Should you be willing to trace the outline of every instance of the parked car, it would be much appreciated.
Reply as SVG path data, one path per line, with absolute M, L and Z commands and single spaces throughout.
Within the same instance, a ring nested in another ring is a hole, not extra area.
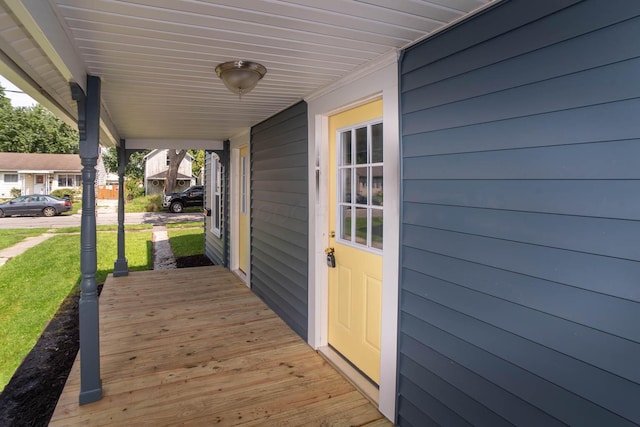
M 162 206 L 174 213 L 179 213 L 183 212 L 184 207 L 192 207 L 190 206 L 202 207 L 204 199 L 204 186 L 196 185 L 188 188 L 182 192 L 178 193 L 173 193 L 164 195 Z
M 0 204 L 0 217 L 16 215 L 42 215 L 50 217 L 66 212 L 72 209 L 72 204 L 70 199 L 63 199 L 50 195 L 25 195 Z

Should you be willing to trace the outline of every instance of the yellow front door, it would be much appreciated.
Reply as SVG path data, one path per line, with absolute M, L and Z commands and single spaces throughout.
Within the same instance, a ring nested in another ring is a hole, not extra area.
M 329 316 L 328 343 L 373 381 L 379 383 L 380 367 L 381 294 L 382 288 L 382 232 L 383 216 L 382 99 L 329 117 L 330 153 L 329 205 L 330 213 L 330 234 L 329 247 L 334 249 L 335 268 L 329 268 Z
M 239 163 L 239 175 L 238 180 L 240 188 L 239 203 L 238 209 L 239 213 L 239 268 L 245 275 L 248 271 L 249 261 L 249 233 L 248 229 L 249 219 L 249 167 L 248 146 L 244 146 L 240 148 Z

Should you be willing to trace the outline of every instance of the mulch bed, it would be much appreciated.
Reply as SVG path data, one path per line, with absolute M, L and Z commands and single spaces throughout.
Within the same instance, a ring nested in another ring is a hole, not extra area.
M 78 351 L 79 345 L 78 312 L 79 290 L 67 297 L 45 329 L 34 347 L 24 360 L 0 395 L 0 426 L 47 426 L 54 410 Z M 178 268 L 214 265 L 204 254 L 175 259 Z
M 203 266 L 207 266 L 214 265 L 209 258 L 203 255 L 195 255 L 182 257 L 176 259 L 176 264 L 177 268 L 183 268 Z

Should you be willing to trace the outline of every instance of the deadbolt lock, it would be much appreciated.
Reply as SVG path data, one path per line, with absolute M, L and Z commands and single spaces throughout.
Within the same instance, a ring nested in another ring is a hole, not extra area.
M 334 251 L 335 253 L 334 247 L 330 247 L 326 249 L 325 248 L 327 266 L 330 268 L 335 268 L 336 264 L 335 257 Z

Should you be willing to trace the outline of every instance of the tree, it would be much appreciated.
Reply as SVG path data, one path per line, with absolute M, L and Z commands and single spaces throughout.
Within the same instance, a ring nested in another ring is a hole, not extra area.
M 128 179 L 139 183 L 144 179 L 144 157 L 150 150 L 145 150 L 132 153 L 130 156 L 125 171 L 125 175 Z M 103 162 L 107 171 L 113 173 L 118 173 L 118 159 L 116 147 L 111 147 L 102 153 Z
M 174 191 L 178 173 L 178 169 L 180 164 L 188 152 L 184 149 L 168 149 L 167 154 L 169 161 L 169 166 L 166 177 L 165 182 L 164 193 L 167 194 L 173 193 Z
M 0 85 L 0 112 L 7 110 L 12 108 L 11 104 L 10 99 L 6 97 L 5 93 L 5 89 Z
M 192 168 L 192 174 L 198 176 L 201 170 L 204 166 L 205 154 L 204 150 L 189 150 L 189 154 L 193 157 Z
M 9 100 L 5 95 L 4 88 L 0 87 L 0 151 L 5 152 L 40 153 L 77 154 L 79 147 L 79 139 L 78 132 L 40 105 L 29 107 L 12 107 Z

